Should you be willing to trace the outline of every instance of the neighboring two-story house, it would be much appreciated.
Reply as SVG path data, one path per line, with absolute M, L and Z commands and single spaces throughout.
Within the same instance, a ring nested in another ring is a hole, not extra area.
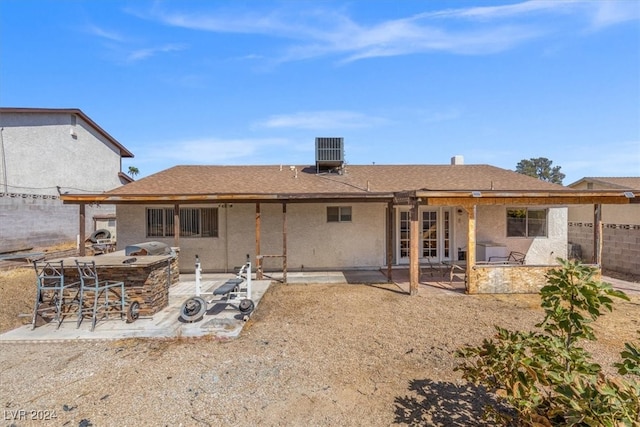
M 59 197 L 65 193 L 84 194 L 94 194 L 113 189 L 132 180 L 122 172 L 122 158 L 134 157 L 132 153 L 79 109 L 11 108 L 0 108 L 0 253 L 24 250 L 29 248 L 52 245 L 77 240 L 79 215 L 78 206 L 64 205 Z M 115 234 L 115 207 L 111 205 L 87 205 L 84 216 L 86 230 L 106 229 Z

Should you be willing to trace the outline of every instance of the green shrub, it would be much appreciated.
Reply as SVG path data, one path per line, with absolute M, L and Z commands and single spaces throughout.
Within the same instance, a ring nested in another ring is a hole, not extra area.
M 596 269 L 576 262 L 557 259 L 562 266 L 547 273 L 547 285 L 541 289 L 541 306 L 545 312 L 545 317 L 534 332 L 510 331 L 496 326 L 497 333 L 493 339 L 485 339 L 479 347 L 464 347 L 455 353 L 464 360 L 454 369 L 462 371 L 464 378 L 496 394 L 500 401 L 513 408 L 515 417 L 492 406 L 486 407 L 485 416 L 504 425 L 539 426 L 565 425 L 598 426 L 640 426 L 640 383 L 633 379 L 607 378 L 602 374 L 600 365 L 592 361 L 589 353 L 577 344 L 582 340 L 597 340 L 591 324 L 607 310 L 612 311 L 614 298 L 629 299 L 625 294 L 596 279 Z M 640 353 L 636 344 L 627 343 L 621 355 L 623 361 L 615 364 L 621 375 L 640 376 Z

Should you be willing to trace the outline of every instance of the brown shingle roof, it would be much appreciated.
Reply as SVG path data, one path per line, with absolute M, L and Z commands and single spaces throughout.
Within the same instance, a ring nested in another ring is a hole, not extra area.
M 597 183 L 610 188 L 627 189 L 636 190 L 640 191 L 640 177 L 585 177 L 570 185 L 572 187 L 580 183 L 585 182 L 592 182 Z
M 301 195 L 306 194 L 324 195 L 347 194 L 387 194 L 396 192 L 420 190 L 447 191 L 495 190 L 512 191 L 561 191 L 567 187 L 546 182 L 511 171 L 487 165 L 348 165 L 344 174 L 316 174 L 316 166 L 296 166 L 294 170 L 287 166 L 176 166 L 110 191 L 108 195 L 129 195 L 133 196 L 166 195 L 232 194 L 236 195 L 257 194 Z

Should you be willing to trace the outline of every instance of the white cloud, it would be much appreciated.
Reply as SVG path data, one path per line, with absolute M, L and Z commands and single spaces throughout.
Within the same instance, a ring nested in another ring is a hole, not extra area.
M 316 9 L 306 12 L 299 7 L 261 12 L 242 10 L 221 10 L 194 13 L 176 12 L 154 8 L 149 17 L 168 25 L 202 31 L 230 33 L 256 34 L 292 40 L 295 44 L 286 47 L 283 54 L 278 58 L 279 62 L 297 60 L 327 55 L 339 55 L 342 63 L 373 57 L 393 56 L 438 51 L 460 54 L 492 54 L 513 48 L 527 41 L 543 37 L 549 33 L 566 32 L 574 34 L 577 27 L 596 29 L 633 19 L 639 19 L 639 2 L 575 0 L 556 1 L 532 0 L 508 5 L 448 9 L 379 22 L 370 25 L 360 24 L 343 12 Z
M 275 147 L 283 147 L 287 145 L 287 140 L 274 138 L 260 139 L 229 139 L 203 138 L 181 141 L 173 141 L 162 144 L 149 146 L 136 150 L 141 152 L 138 156 L 152 163 L 161 162 L 168 162 L 172 164 L 222 164 L 245 163 L 251 158 L 256 158 L 261 151 Z
M 422 120 L 427 123 L 434 123 L 455 120 L 461 117 L 462 115 L 461 111 L 455 108 L 452 108 L 436 112 L 426 113 L 423 115 Z
M 140 49 L 134 50 L 129 53 L 126 59 L 129 62 L 133 62 L 149 58 L 158 54 L 162 53 L 166 53 L 185 50 L 187 46 L 183 44 L 168 44 L 166 45 Z
M 314 112 L 300 112 L 291 114 L 277 115 L 271 116 L 265 120 L 257 123 L 257 127 L 276 128 L 292 128 L 312 130 L 321 130 L 344 129 L 363 128 L 377 126 L 387 123 L 386 119 L 378 117 L 368 116 L 360 113 L 347 111 L 316 111 Z
M 128 37 L 116 32 L 108 30 L 94 24 L 90 24 L 83 30 L 89 34 L 95 36 L 106 41 L 103 46 L 107 49 L 109 58 L 120 63 L 129 63 L 144 60 L 160 54 L 186 50 L 189 46 L 179 43 L 167 43 L 153 46 L 135 47 L 145 43 L 136 40 L 132 37 Z
M 613 25 L 634 20 L 640 20 L 640 2 L 631 0 L 629 1 L 607 1 L 591 2 L 594 9 L 594 12 L 592 16 L 592 30 L 598 30 Z
M 125 37 L 120 34 L 113 31 L 110 31 L 92 24 L 86 27 L 85 31 L 90 34 L 110 41 L 117 42 L 125 42 Z

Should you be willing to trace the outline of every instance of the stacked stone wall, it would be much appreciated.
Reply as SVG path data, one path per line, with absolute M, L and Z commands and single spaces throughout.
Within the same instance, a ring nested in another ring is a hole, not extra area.
M 179 282 L 178 256 L 159 261 L 150 265 L 139 266 L 135 265 L 124 267 L 111 267 L 98 268 L 98 276 L 100 280 L 123 281 L 128 302 L 137 301 L 140 305 L 140 316 L 150 316 L 160 311 L 168 305 L 169 293 L 169 288 Z M 79 282 L 79 274 L 77 268 L 73 268 L 65 262 L 65 283 L 72 283 Z

